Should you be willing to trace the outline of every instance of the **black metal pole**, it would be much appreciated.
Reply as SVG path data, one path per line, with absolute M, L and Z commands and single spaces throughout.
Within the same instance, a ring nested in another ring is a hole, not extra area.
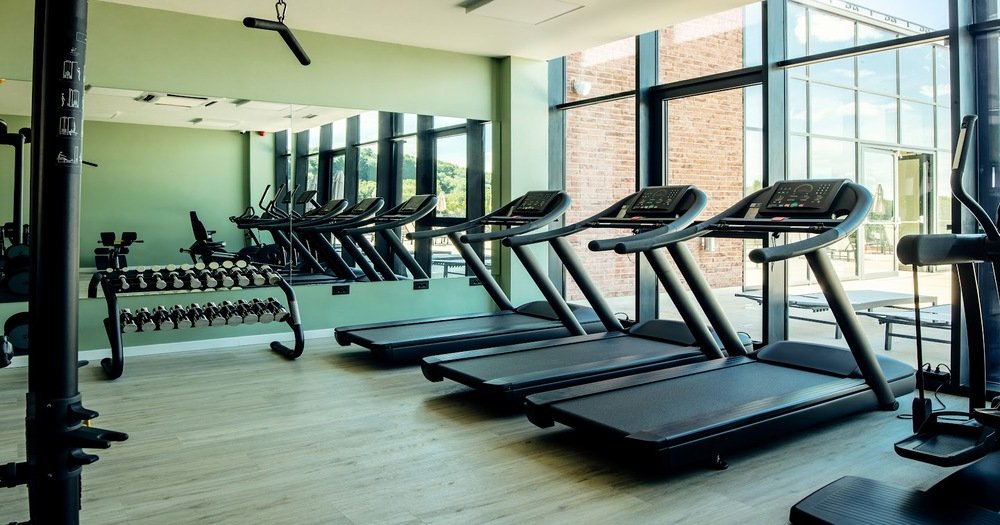
M 83 421 L 95 418 L 97 413 L 83 408 L 78 390 L 77 358 L 78 353 L 79 235 L 84 80 L 88 0 L 36 0 L 32 106 L 31 225 L 31 288 L 29 308 L 33 314 L 29 326 L 30 342 L 26 423 L 27 477 L 31 523 L 78 524 L 81 493 L 80 477 L 82 466 L 96 461 L 97 457 L 83 452 L 80 448 L 108 448 L 111 441 L 125 440 L 127 435 L 84 426 Z

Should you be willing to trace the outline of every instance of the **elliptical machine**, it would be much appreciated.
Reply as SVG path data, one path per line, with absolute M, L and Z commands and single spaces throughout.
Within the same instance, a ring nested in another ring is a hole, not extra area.
M 986 351 L 982 304 L 976 264 L 990 264 L 996 282 L 1000 285 L 1000 226 L 963 188 L 962 178 L 976 120 L 971 114 L 963 119 L 956 146 L 950 185 L 954 196 L 974 217 L 985 233 L 963 234 L 908 235 L 899 240 L 897 251 L 901 263 L 913 265 L 915 303 L 918 292 L 916 266 L 954 265 L 959 281 L 968 337 L 969 411 L 934 412 L 925 396 L 923 373 L 917 376 L 919 394 L 913 404 L 913 434 L 895 444 L 896 453 L 905 458 L 947 467 L 973 463 L 953 473 L 925 491 L 899 488 L 874 480 L 851 476 L 840 478 L 803 499 L 791 509 L 790 520 L 794 523 L 919 523 L 923 524 L 980 523 L 1000 524 L 1000 494 L 993 488 L 1000 476 L 1000 452 L 997 447 L 1000 424 L 1000 398 L 995 398 L 986 406 Z M 922 365 L 919 307 L 915 304 L 917 357 Z

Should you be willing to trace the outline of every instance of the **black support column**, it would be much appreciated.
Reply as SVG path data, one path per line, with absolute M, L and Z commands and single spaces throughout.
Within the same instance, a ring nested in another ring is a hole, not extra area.
M 31 290 L 29 307 L 33 315 L 29 327 L 30 341 L 26 425 L 27 460 L 26 467 L 31 522 L 41 524 L 79 524 L 82 466 L 96 461 L 98 457 L 83 453 L 82 447 L 106 448 L 114 441 L 125 440 L 126 435 L 83 426 L 83 421 L 95 418 L 97 414 L 82 407 L 77 374 L 78 341 L 80 182 L 83 141 L 83 100 L 87 28 L 87 0 L 37 0 L 35 14 L 34 68 L 32 82 L 32 121 L 33 139 L 31 174 Z M 45 275 L 44 282 L 36 278 Z

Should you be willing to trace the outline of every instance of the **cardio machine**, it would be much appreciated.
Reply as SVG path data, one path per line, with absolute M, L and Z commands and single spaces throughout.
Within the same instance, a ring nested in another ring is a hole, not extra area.
M 902 488 L 874 480 L 851 476 L 840 478 L 801 500 L 790 510 L 790 520 L 796 524 L 839 523 L 875 524 L 888 523 L 929 524 L 1000 524 L 1000 496 L 995 489 L 1000 473 L 1000 452 L 996 449 L 997 431 L 1000 426 L 1000 400 L 995 399 L 986 407 L 986 346 L 983 321 L 983 309 L 975 264 L 985 262 L 991 265 L 994 277 L 1000 277 L 1000 230 L 992 217 L 964 190 L 961 180 L 976 120 L 976 116 L 965 116 L 963 120 L 955 150 L 951 183 L 953 195 L 973 214 L 985 234 L 954 234 L 908 235 L 900 239 L 897 252 L 902 263 L 916 266 L 952 264 L 956 267 L 965 315 L 969 349 L 969 410 L 965 413 L 931 412 L 924 400 L 922 384 L 920 394 L 914 401 L 914 434 L 895 444 L 896 453 L 906 458 L 941 466 L 969 465 L 951 474 L 925 491 Z M 969 419 L 964 422 L 946 421 L 944 417 L 959 415 Z M 918 338 L 918 360 L 922 360 L 922 353 Z
M 469 243 L 501 240 L 511 236 L 536 230 L 557 220 L 570 205 L 570 197 L 563 191 L 531 191 L 484 216 L 451 227 L 408 233 L 408 239 L 417 240 L 447 235 L 500 311 L 448 317 L 437 317 L 346 326 L 335 328 L 335 339 L 343 346 L 357 344 L 370 350 L 376 358 L 388 361 L 413 361 L 426 356 L 505 344 L 509 344 L 602 331 L 603 326 L 592 309 L 557 302 L 534 301 L 515 308 Z M 528 253 L 515 253 L 532 279 L 548 299 L 560 295 L 541 267 Z M 479 233 L 466 233 L 487 226 L 497 226 L 498 231 Z
M 507 238 L 502 242 L 515 249 L 547 241 L 603 322 L 606 332 L 424 357 L 421 372 L 431 381 L 453 380 L 505 401 L 520 402 L 527 395 L 541 391 L 724 356 L 714 336 L 698 317 L 697 308 L 683 292 L 679 281 L 659 251 L 647 252 L 651 265 L 669 284 L 666 288 L 684 320 L 651 319 L 626 328 L 613 313 L 593 283 L 566 239 L 569 235 L 591 229 L 624 229 L 636 231 L 632 236 L 591 241 L 590 249 L 596 251 L 612 249 L 621 240 L 654 237 L 682 229 L 691 223 L 707 205 L 706 194 L 691 185 L 647 187 L 617 202 L 603 211 L 574 224 L 546 232 Z M 745 343 L 732 331 L 722 337 L 726 343 L 742 348 Z M 693 289 L 707 290 L 707 285 L 698 273 L 688 280 Z M 685 249 L 684 254 L 676 259 L 679 265 L 692 263 Z M 708 292 L 705 301 L 714 302 L 714 297 Z
M 874 353 L 845 294 L 824 248 L 846 237 L 863 223 L 873 201 L 868 189 L 847 180 L 782 181 L 755 192 L 718 215 L 680 232 L 619 243 L 614 250 L 619 253 L 645 252 L 709 234 L 753 238 L 783 233 L 807 233 L 815 235 L 795 242 L 755 249 L 749 253 L 751 262 L 772 263 L 803 255 L 820 285 L 850 349 L 812 343 L 787 341 L 773 342 L 747 355 L 739 355 L 739 348 L 727 348 L 732 356 L 534 394 L 526 398 L 526 415 L 536 425 L 547 428 L 557 422 L 618 443 L 627 453 L 668 468 L 703 462 L 724 468 L 723 453 L 849 414 L 876 409 L 896 410 L 896 397 L 914 390 L 914 368 Z

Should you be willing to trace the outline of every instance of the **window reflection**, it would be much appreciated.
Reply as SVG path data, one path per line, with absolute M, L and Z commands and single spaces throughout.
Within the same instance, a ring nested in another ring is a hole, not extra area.
M 934 148 L 934 136 L 935 132 L 934 117 L 935 112 L 933 105 L 902 101 L 900 109 L 901 143 L 914 146 L 930 148 Z
M 840 178 L 855 179 L 856 170 L 855 166 L 856 162 L 855 143 L 851 141 L 836 140 L 819 138 L 813 136 L 810 141 L 810 178 Z
M 859 127 L 861 139 L 882 142 L 897 142 L 897 100 L 893 97 L 862 93 L 859 96 L 859 109 L 861 125 Z
M 934 73 L 932 48 L 928 46 L 918 46 L 899 49 L 900 71 L 900 95 L 907 98 L 930 103 L 934 102 Z
M 858 57 L 858 87 L 863 90 L 895 95 L 897 91 L 897 71 L 896 50 L 865 55 Z
M 843 137 L 853 137 L 855 133 L 855 103 L 853 90 L 813 83 L 811 87 L 810 109 L 809 114 L 811 132 L 820 134 Z

